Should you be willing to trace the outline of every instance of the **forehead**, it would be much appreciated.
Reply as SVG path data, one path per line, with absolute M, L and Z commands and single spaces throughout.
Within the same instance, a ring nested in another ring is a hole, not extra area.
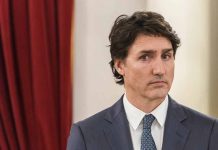
M 159 36 L 150 36 L 142 34 L 139 34 L 136 38 L 132 45 L 130 47 L 128 52 L 129 54 L 134 53 L 140 53 L 142 51 L 148 51 L 161 52 L 167 49 L 172 49 L 172 45 L 170 41 L 170 40 L 165 37 Z

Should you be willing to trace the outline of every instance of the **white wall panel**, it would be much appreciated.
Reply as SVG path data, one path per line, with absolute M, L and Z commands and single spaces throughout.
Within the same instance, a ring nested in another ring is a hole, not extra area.
M 146 1 L 144 0 L 79 0 L 75 0 L 75 32 L 74 39 L 75 37 L 74 54 L 74 97 L 73 95 L 74 104 L 73 111 L 74 121 L 78 121 L 96 113 L 101 110 L 112 105 L 121 95 L 124 92 L 123 87 L 115 84 L 109 64 L 110 58 L 109 48 L 106 46 L 110 44 L 109 43 L 108 36 L 111 29 L 113 23 L 117 17 L 121 14 L 131 14 L 137 10 L 144 10 Z
M 178 50 L 176 58 L 176 63 L 175 78 L 173 86 L 170 93 L 176 99 L 181 103 L 205 113 L 209 113 L 209 75 L 209 67 L 210 45 L 209 40 L 210 40 L 209 1 L 205 0 L 193 0 L 185 1 L 181 0 L 177 1 L 173 0 L 166 0 L 162 1 L 158 0 L 147 0 L 147 9 L 153 11 L 163 14 L 177 32 L 181 40 L 181 46 Z

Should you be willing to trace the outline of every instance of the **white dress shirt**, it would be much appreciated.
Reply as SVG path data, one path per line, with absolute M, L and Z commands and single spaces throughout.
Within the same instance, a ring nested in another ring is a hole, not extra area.
M 145 113 L 134 106 L 129 102 L 126 96 L 126 94 L 124 94 L 123 101 L 124 107 L 127 117 L 129 124 L 132 141 L 134 150 L 140 150 L 141 146 L 141 137 L 143 130 L 143 124 L 142 120 L 146 113 Z M 156 108 L 150 113 L 148 114 L 151 114 L 156 117 L 155 118 L 154 122 L 153 122 L 151 127 L 151 131 L 157 150 L 161 150 L 162 148 L 163 139 L 164 131 L 164 126 L 166 118 L 168 106 L 168 96 L 166 96 L 165 100 Z

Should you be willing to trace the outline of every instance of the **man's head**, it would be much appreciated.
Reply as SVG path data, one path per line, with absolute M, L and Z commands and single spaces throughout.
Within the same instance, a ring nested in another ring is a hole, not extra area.
M 129 50 L 129 49 L 139 35 L 144 35 L 154 37 L 164 37 L 169 40 L 172 46 L 173 51 L 173 55 L 175 56 L 177 48 L 178 48 L 180 44 L 180 40 L 175 32 L 172 28 L 169 23 L 164 20 L 164 17 L 157 13 L 153 12 L 135 12 L 132 16 L 122 15 L 118 17 L 115 21 L 110 34 L 109 36 L 110 44 L 110 49 L 111 57 L 112 59 L 110 63 L 114 76 L 116 79 L 116 83 L 120 84 L 124 84 L 124 80 L 123 75 L 120 74 L 115 67 L 115 60 L 121 60 L 125 61 L 126 57 L 128 56 Z

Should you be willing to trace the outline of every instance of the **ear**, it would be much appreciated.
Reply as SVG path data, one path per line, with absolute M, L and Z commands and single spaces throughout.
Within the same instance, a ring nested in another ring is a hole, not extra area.
M 116 70 L 120 75 L 124 76 L 125 74 L 125 67 L 124 60 L 118 59 L 117 58 L 114 62 L 114 66 Z

